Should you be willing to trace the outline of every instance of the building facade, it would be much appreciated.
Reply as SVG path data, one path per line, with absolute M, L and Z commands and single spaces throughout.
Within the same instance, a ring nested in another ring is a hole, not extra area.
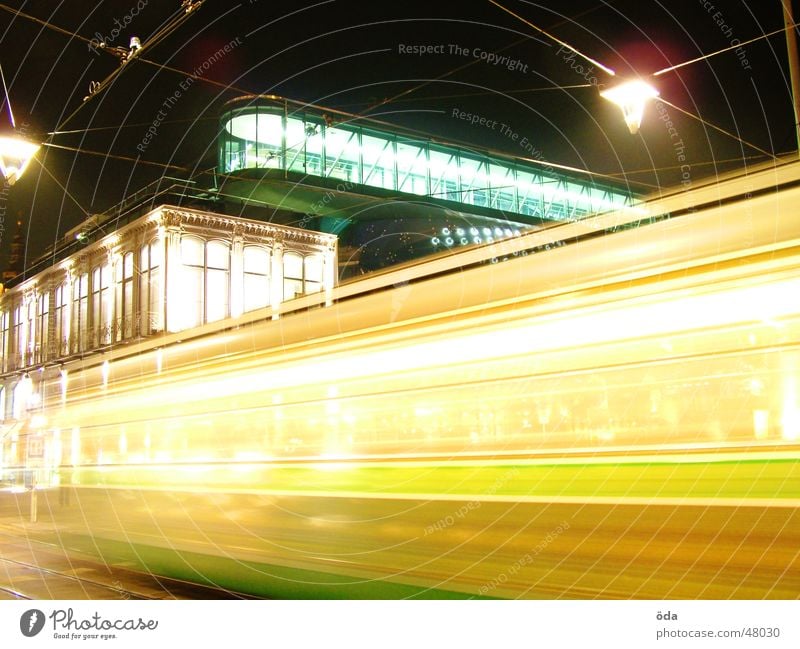
M 0 413 L 3 419 L 19 419 L 25 406 L 23 398 L 6 398 L 16 391 L 25 389 L 28 374 L 32 369 L 158 334 L 178 332 L 259 309 L 271 309 L 298 296 L 332 289 L 336 280 L 337 242 L 333 235 L 186 208 L 165 205 L 155 209 L 7 290 L 0 297 Z

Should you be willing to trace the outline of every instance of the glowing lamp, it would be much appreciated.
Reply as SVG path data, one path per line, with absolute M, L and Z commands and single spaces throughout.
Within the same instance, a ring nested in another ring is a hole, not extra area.
M 40 147 L 39 145 L 23 139 L 17 136 L 2 136 L 0 139 L 0 172 L 6 179 L 9 185 L 13 185 L 22 175 L 33 157 Z
M 622 109 L 625 121 L 631 133 L 636 134 L 639 129 L 643 115 L 645 103 L 659 95 L 658 91 L 650 85 L 640 80 L 633 80 L 618 85 L 601 92 L 601 96 L 616 104 Z

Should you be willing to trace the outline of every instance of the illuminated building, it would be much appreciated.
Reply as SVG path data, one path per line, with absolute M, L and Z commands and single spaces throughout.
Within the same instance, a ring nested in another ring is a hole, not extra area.
M 21 372 L 160 334 L 182 331 L 258 309 L 272 308 L 299 295 L 332 290 L 336 279 L 336 236 L 198 210 L 163 205 L 131 221 L 106 236 L 103 227 L 87 222 L 69 232 L 57 250 L 76 249 L 5 291 L 0 299 L 0 346 L 5 382 L 3 392 L 25 385 Z M 12 401 L 3 399 L 4 415 L 11 415 Z
M 218 170 L 226 197 L 238 196 L 245 206 L 268 208 L 272 218 L 339 235 L 341 276 L 367 272 L 455 247 L 487 243 L 555 222 L 577 220 L 593 214 L 632 205 L 630 192 L 598 181 L 592 174 L 567 171 L 536 159 L 542 154 L 524 138 L 520 139 L 519 157 L 438 141 L 384 122 L 272 96 L 244 96 L 226 103 L 220 122 Z
M 21 272 L 8 272 L 12 288 L 0 298 L 0 348 L 7 389 L 18 384 L 22 371 L 158 334 L 182 331 L 265 307 L 274 307 L 296 295 L 332 289 L 337 280 L 436 253 L 512 238 L 555 222 L 576 221 L 597 213 L 636 208 L 629 193 L 597 181 L 593 175 L 556 171 L 552 165 L 425 137 L 387 123 L 271 96 L 245 96 L 226 103 L 220 118 L 217 173 L 212 187 L 200 188 L 195 181 L 164 178 L 128 196 L 123 203 L 72 228 L 56 246 Z M 169 207 L 166 203 L 203 207 Z

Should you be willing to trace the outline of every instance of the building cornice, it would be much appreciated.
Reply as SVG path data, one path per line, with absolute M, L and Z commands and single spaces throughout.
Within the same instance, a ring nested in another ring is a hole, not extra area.
M 160 209 L 162 214 L 162 224 L 178 222 L 182 225 L 189 225 L 199 227 L 211 227 L 226 231 L 234 231 L 242 236 L 255 236 L 291 242 L 310 244 L 329 247 L 336 241 L 336 236 L 287 226 L 206 212 L 190 210 L 163 205 Z

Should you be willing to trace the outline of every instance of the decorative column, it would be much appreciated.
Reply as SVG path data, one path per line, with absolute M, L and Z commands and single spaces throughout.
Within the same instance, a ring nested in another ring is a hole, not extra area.
M 281 236 L 276 236 L 272 249 L 271 264 L 271 279 L 270 286 L 271 290 L 270 303 L 272 310 L 272 319 L 275 320 L 279 318 L 280 305 L 283 300 L 283 286 L 284 282 L 283 261 L 283 242 Z
M 166 328 L 168 332 L 176 332 L 182 330 L 181 313 L 181 305 L 184 300 L 181 283 L 181 256 L 180 252 L 181 232 L 181 220 L 179 214 L 172 212 L 164 212 L 162 217 L 161 238 L 163 242 L 163 257 L 162 266 L 164 270 L 164 277 L 161 283 L 162 299 L 162 312 L 160 316 L 161 322 L 166 322 Z

